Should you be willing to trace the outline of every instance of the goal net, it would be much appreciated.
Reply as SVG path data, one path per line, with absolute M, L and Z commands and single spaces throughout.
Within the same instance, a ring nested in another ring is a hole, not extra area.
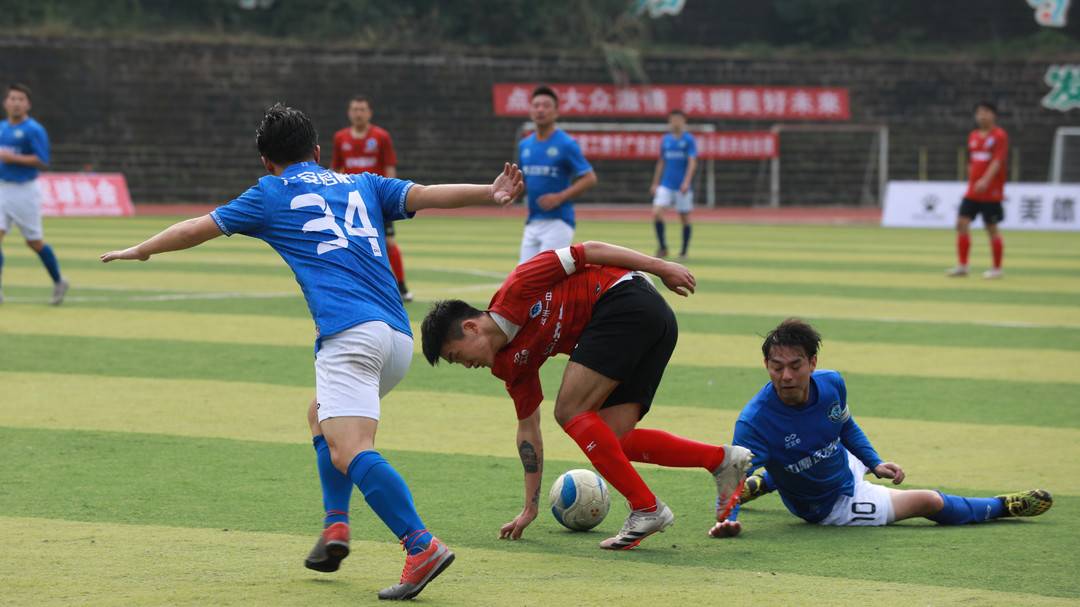
M 842 205 L 880 206 L 888 178 L 888 158 L 889 150 L 888 129 L 885 125 L 835 124 L 778 124 L 771 129 L 778 135 L 779 156 L 765 162 L 768 166 L 767 189 L 763 187 L 765 163 L 755 186 L 754 204 L 776 207 L 787 206 Z
M 1055 131 L 1050 171 L 1050 181 L 1054 183 L 1080 183 L 1080 127 L 1060 127 Z

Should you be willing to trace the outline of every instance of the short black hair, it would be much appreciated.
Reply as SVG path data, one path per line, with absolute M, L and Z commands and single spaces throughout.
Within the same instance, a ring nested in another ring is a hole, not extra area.
M 16 82 L 17 83 L 10 83 L 7 88 L 6 94 L 12 91 L 16 91 L 24 93 L 29 100 L 32 100 L 32 94 L 31 90 L 29 86 L 25 84 Z
M 813 358 L 818 352 L 821 342 L 821 336 L 811 325 L 797 318 L 787 318 L 766 335 L 762 347 L 762 352 L 765 359 L 770 357 L 771 350 L 774 346 L 795 347 L 802 348 L 808 359 Z
M 997 115 L 998 111 L 996 105 L 989 101 L 980 101 L 974 105 L 973 110 L 977 111 L 980 108 L 984 108 L 990 110 L 993 114 Z
M 434 302 L 421 325 L 422 345 L 423 354 L 430 365 L 435 366 L 439 360 L 442 349 L 446 341 L 461 339 L 464 335 L 461 322 L 480 316 L 484 313 L 462 300 L 442 300 Z
M 674 116 L 680 116 L 684 118 L 686 118 L 686 114 L 681 109 L 675 108 L 677 109 L 672 109 L 669 113 L 669 117 Z
M 256 144 L 261 155 L 275 164 L 282 165 L 309 160 L 313 157 L 315 148 L 318 144 L 317 132 L 309 118 L 300 110 L 286 106 L 279 102 L 266 109 L 262 120 L 256 132 Z
M 350 104 L 354 102 L 361 103 L 365 103 L 369 105 L 370 108 L 372 104 L 370 100 L 366 95 L 360 94 L 355 94 L 350 100 Z
M 543 95 L 550 96 L 554 101 L 557 108 L 559 102 L 558 97 L 554 90 L 550 86 L 544 85 L 540 85 L 535 88 L 530 96 L 530 100 L 538 96 Z

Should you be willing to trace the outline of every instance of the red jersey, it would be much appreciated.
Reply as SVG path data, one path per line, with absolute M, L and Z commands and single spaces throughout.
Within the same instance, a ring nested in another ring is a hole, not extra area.
M 574 348 L 583 330 L 591 318 L 593 307 L 605 291 L 631 272 L 624 268 L 586 264 L 584 246 L 577 244 L 567 249 L 543 252 L 517 267 L 507 278 L 491 300 L 488 311 L 500 317 L 496 322 L 506 331 L 504 320 L 517 328 L 507 344 L 495 356 L 492 374 L 504 381 L 507 390 L 514 402 L 519 420 L 529 417 L 544 399 L 538 369 L 549 358 L 557 354 L 569 354 Z
M 369 125 L 368 131 L 365 137 L 361 138 L 354 137 L 350 127 L 344 128 L 336 132 L 333 138 L 333 147 L 331 167 L 333 171 L 344 173 L 357 173 L 370 172 L 386 177 L 386 168 L 397 164 L 396 155 L 389 132 L 375 125 Z
M 1005 177 L 1007 169 L 1008 135 L 1001 127 L 995 127 L 985 134 L 977 128 L 970 133 L 968 141 L 969 159 L 969 184 L 965 197 L 971 200 L 981 202 L 1001 202 L 1004 196 Z M 984 176 L 992 160 L 999 160 L 999 168 L 991 180 L 987 188 L 981 192 L 976 192 L 974 188 L 976 182 Z

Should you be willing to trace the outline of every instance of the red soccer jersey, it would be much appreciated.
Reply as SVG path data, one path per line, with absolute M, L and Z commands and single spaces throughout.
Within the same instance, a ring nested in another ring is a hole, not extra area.
M 971 200 L 981 202 L 1001 202 L 1004 196 L 1004 191 L 1008 146 L 1008 135 L 1001 127 L 995 127 L 984 135 L 978 128 L 970 133 L 968 142 L 969 156 L 969 184 L 965 197 Z M 982 178 L 993 160 L 999 160 L 999 167 L 986 189 L 981 192 L 976 192 L 974 187 L 976 182 Z
M 370 125 L 365 138 L 355 138 L 350 127 L 344 128 L 335 133 L 333 140 L 333 148 L 331 170 L 344 173 L 356 173 L 371 172 L 382 176 L 386 176 L 386 168 L 397 164 L 396 155 L 389 132 L 375 125 Z
M 585 264 L 584 245 L 577 244 L 567 249 L 543 252 L 517 267 L 507 278 L 491 300 L 488 311 L 502 317 L 519 328 L 508 344 L 496 354 L 491 373 L 505 382 L 506 389 L 514 401 L 518 419 L 525 419 L 535 411 L 543 399 L 539 369 L 546 359 L 560 353 L 570 354 L 591 317 L 593 307 L 605 291 L 630 271 L 624 268 Z

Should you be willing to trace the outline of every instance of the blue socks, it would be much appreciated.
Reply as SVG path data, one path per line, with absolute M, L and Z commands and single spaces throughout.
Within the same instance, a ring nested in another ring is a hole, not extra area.
M 682 242 L 681 255 L 686 257 L 690 241 L 692 229 L 690 224 L 684 224 L 682 228 Z
M 377 451 L 370 450 L 359 453 L 349 465 L 348 476 L 364 495 L 367 502 L 374 512 L 398 538 L 403 540 L 408 554 L 416 554 L 426 549 L 433 537 L 426 530 L 415 508 L 411 494 L 402 477 Z
M 926 518 L 943 525 L 958 525 L 984 522 L 988 520 L 1000 517 L 1005 513 L 1005 508 L 1002 500 L 998 498 L 969 498 L 950 495 L 939 492 L 944 502 L 944 507 L 940 512 Z
M 663 249 L 667 249 L 666 239 L 665 232 L 665 223 L 661 220 L 654 220 L 654 226 L 656 234 L 659 244 L 659 248 Z
M 54 283 L 60 282 L 61 278 L 60 269 L 55 255 L 50 245 L 46 245 L 37 253 L 48 272 Z
M 313 437 L 313 444 L 317 454 L 317 465 L 321 483 L 325 513 L 324 528 L 339 522 L 348 523 L 348 515 L 353 487 L 352 481 L 333 466 L 329 447 L 323 435 Z

